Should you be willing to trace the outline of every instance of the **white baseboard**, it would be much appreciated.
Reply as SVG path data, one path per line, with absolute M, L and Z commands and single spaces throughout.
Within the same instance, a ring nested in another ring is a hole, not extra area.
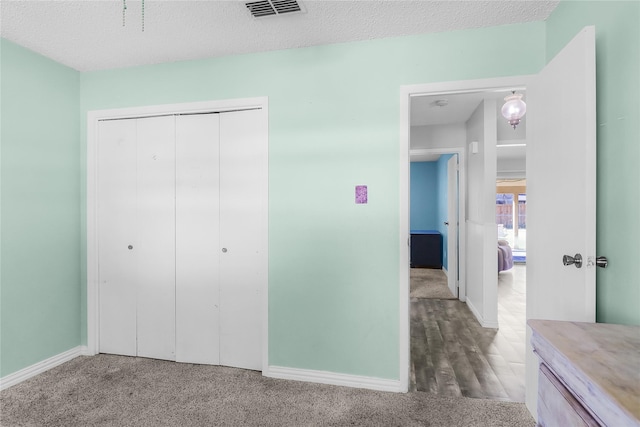
M 78 346 L 69 350 L 22 369 L 18 371 L 1 378 L 0 379 L 0 390 L 4 390 L 10 387 L 37 375 L 82 355 L 89 355 L 88 350 L 86 346 Z
M 465 301 L 469 308 L 476 318 L 480 324 L 482 326 L 486 328 L 494 328 L 494 329 L 498 328 L 498 322 L 493 322 L 487 321 L 481 316 L 479 312 L 472 303 L 471 300 L 467 299 Z
M 267 377 L 299 381 L 334 385 L 383 391 L 396 392 L 403 392 L 400 381 L 385 379 L 330 372 L 273 366 L 269 366 L 262 374 Z
M 443 265 L 442 270 L 446 277 L 448 277 L 448 271 Z

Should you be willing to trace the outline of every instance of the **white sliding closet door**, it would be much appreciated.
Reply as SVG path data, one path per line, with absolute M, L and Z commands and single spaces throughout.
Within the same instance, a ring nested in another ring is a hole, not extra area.
M 223 113 L 220 116 L 220 243 L 222 247 L 220 269 L 220 364 L 224 365 L 258 370 L 262 369 L 262 290 L 266 288 L 266 260 L 264 243 L 266 202 L 265 198 L 267 182 L 265 173 L 266 161 L 266 121 L 259 110 Z
M 131 356 L 136 356 L 136 285 L 137 279 L 136 252 L 127 248 L 136 243 L 136 226 L 135 219 L 137 215 L 136 184 L 136 119 L 128 120 L 100 121 L 98 127 L 99 136 L 98 153 L 98 190 L 100 195 L 98 205 L 98 232 L 100 237 L 98 254 L 99 272 L 99 348 L 101 352 Z
M 207 364 L 217 364 L 257 370 L 262 370 L 262 348 L 264 297 L 267 287 L 267 116 L 259 110 L 177 115 L 103 121 L 98 124 L 98 202 L 99 352 Z
M 137 312 L 138 356 L 162 359 L 175 360 L 175 118 L 171 116 L 137 119 L 138 211 L 137 225 L 138 245 L 133 250 L 137 252 L 138 273 Z
M 98 204 L 99 239 L 100 352 L 175 360 L 175 180 L 174 117 L 151 118 L 104 121 L 99 123 Z
M 176 361 L 183 362 L 209 364 L 219 364 L 219 264 L 220 260 L 219 217 L 219 113 L 176 116 Z

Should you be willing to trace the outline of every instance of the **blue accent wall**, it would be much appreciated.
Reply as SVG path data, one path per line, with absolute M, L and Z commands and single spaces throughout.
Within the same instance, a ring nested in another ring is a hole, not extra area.
M 410 201 L 411 205 L 410 214 L 410 230 L 437 230 L 442 234 L 443 242 L 442 251 L 443 267 L 448 268 L 447 247 L 448 228 L 444 224 L 448 217 L 447 213 L 448 207 L 448 187 L 447 162 L 454 154 L 441 155 L 439 160 L 435 162 L 412 162 L 410 170 Z
M 438 214 L 437 162 L 412 162 L 410 166 L 410 228 L 413 230 L 437 230 Z

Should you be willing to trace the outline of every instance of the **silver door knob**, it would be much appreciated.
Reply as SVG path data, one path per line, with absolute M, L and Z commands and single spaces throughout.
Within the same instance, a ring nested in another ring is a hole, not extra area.
M 128 249 L 131 250 L 133 249 L 133 246 L 132 245 L 128 245 Z
M 605 268 L 608 266 L 608 260 L 605 256 L 601 256 L 596 258 L 596 264 L 598 267 Z
M 225 253 L 227 252 L 227 248 L 222 248 L 222 252 Z
M 564 255 L 563 258 L 563 264 L 566 266 L 571 265 L 575 265 L 576 268 L 581 268 L 582 266 L 582 262 L 583 262 L 581 254 L 578 253 L 574 256 Z

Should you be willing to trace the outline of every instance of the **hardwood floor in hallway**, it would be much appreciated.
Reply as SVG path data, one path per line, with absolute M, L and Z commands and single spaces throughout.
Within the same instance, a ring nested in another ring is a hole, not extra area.
M 499 329 L 482 328 L 465 303 L 455 300 L 447 300 L 412 298 L 410 303 L 411 319 L 411 390 L 423 391 L 451 397 L 459 396 L 524 402 L 525 395 L 524 372 L 526 328 L 526 281 L 526 266 L 517 264 L 513 269 L 499 274 L 498 287 L 498 311 Z

